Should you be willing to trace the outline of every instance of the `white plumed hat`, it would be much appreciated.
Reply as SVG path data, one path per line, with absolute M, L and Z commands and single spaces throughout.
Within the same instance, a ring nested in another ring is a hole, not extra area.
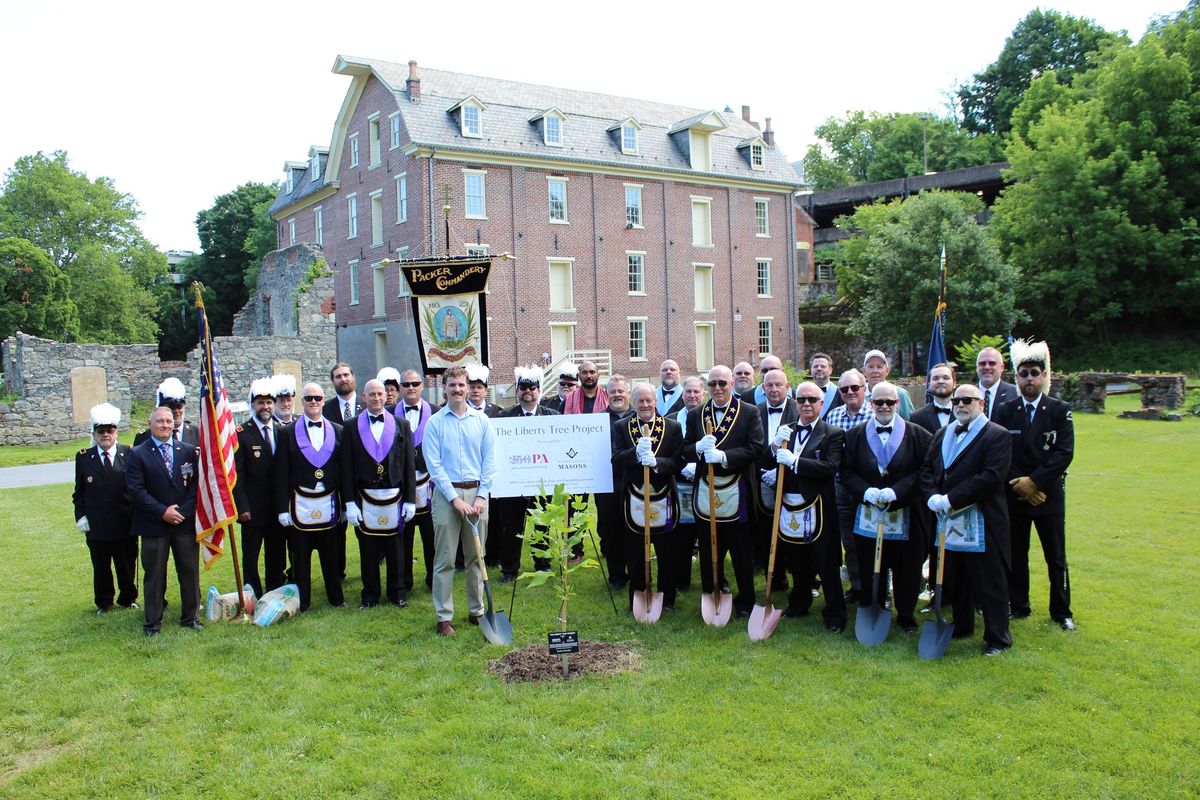
M 294 375 L 288 374 L 279 374 L 272 377 L 274 385 L 274 393 L 276 397 L 296 397 L 296 380 Z
M 570 361 L 564 361 L 560 367 L 559 371 L 559 375 L 569 377 L 576 380 L 578 379 L 579 366 Z
M 186 398 L 186 390 L 184 385 L 178 378 L 172 377 L 167 377 L 159 386 L 157 392 L 157 405 L 161 406 L 168 400 L 183 403 Z
M 465 367 L 469 383 L 479 381 L 487 385 L 490 372 L 487 366 L 480 364 L 470 364 Z
M 514 369 L 515 380 L 519 383 L 523 381 L 536 383 L 540 386 L 544 378 L 544 372 L 539 366 L 533 365 L 517 367 Z
M 1046 371 L 1050 371 L 1050 354 L 1046 341 L 1036 342 L 1030 340 L 1014 339 L 1010 346 L 1011 362 L 1014 370 L 1025 364 L 1035 364 L 1041 366 Z
M 249 394 L 251 404 L 256 398 L 263 397 L 274 399 L 276 395 L 276 382 L 271 378 L 259 378 L 252 381 Z
M 95 406 L 90 410 L 91 424 L 93 429 L 100 426 L 118 425 L 120 421 L 121 413 L 119 409 L 111 404 L 106 402 Z
M 398 370 L 392 367 L 382 367 L 375 378 L 385 384 L 389 381 L 394 382 L 398 387 L 401 382 L 401 376 Z

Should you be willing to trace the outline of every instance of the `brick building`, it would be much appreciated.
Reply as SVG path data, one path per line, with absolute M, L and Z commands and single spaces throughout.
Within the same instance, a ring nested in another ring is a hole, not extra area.
M 498 383 L 507 383 L 515 365 L 541 361 L 547 365 L 575 351 L 611 351 L 610 370 L 637 376 L 656 376 L 659 359 L 672 356 L 686 372 L 754 357 L 765 349 L 793 359 L 800 349 L 795 324 L 797 257 L 793 195 L 800 184 L 769 128 L 732 114 L 427 69 L 382 61 L 338 56 L 333 70 L 352 78 L 328 148 L 311 147 L 307 160 L 285 163 L 286 183 L 271 208 L 281 248 L 300 243 L 318 244 L 335 274 L 339 356 L 365 375 L 382 366 L 420 366 L 407 290 L 395 260 L 481 253 L 495 255 L 487 300 L 489 359 Z M 448 245 L 444 205 L 449 207 Z

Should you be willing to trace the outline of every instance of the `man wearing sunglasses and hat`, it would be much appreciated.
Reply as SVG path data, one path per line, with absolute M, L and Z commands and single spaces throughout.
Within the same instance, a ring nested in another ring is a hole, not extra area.
M 186 388 L 178 378 L 170 377 L 161 382 L 157 390 L 155 407 L 168 407 L 173 413 L 173 428 L 172 439 L 198 448 L 199 434 L 197 427 L 185 421 Z M 137 432 L 132 446 L 136 447 L 151 437 L 151 431 L 149 427 Z
M 560 414 L 564 413 L 566 397 L 576 388 L 579 378 L 579 367 L 571 361 L 564 361 L 560 368 L 556 394 L 549 395 L 541 399 L 540 404 L 549 408 Z
M 242 532 L 242 569 L 245 582 L 251 586 L 257 596 L 283 585 L 287 558 L 286 531 L 280 526 L 274 507 L 274 471 L 280 436 L 285 428 L 274 417 L 276 383 L 270 378 L 259 378 L 252 382 L 249 394 L 253 417 L 237 427 L 238 449 L 234 452 L 238 479 L 233 490 Z M 260 550 L 263 554 L 265 565 L 265 583 L 261 578 L 258 566 Z
M 75 458 L 75 487 L 72 495 L 77 529 L 85 535 L 92 562 L 94 599 L 98 615 L 109 611 L 114 603 L 125 608 L 136 608 L 138 592 L 134 575 L 137 552 L 137 539 L 131 535 L 132 506 L 125 482 L 124 470 L 131 448 L 116 441 L 121 411 L 107 402 L 91 408 L 91 418 L 94 446 L 80 450 Z M 113 590 L 113 568 L 116 572 L 117 590 Z
M 1050 616 L 1065 631 L 1076 630 L 1070 604 L 1070 583 L 1065 551 L 1065 473 L 1073 459 L 1074 439 L 1072 411 L 1069 404 L 1046 394 L 1050 381 L 1050 354 L 1046 342 L 1029 342 L 1017 339 L 1011 344 L 1010 351 L 1020 396 L 1002 403 L 993 412 L 993 421 L 1007 429 L 1012 438 L 1013 450 L 1007 493 L 1013 556 L 1008 578 L 1012 619 L 1030 616 L 1028 555 L 1031 527 L 1036 526 L 1048 570 Z

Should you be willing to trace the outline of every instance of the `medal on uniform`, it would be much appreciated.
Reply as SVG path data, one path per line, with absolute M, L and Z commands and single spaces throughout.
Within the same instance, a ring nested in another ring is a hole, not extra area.
M 387 516 L 382 516 L 377 517 L 377 523 L 381 528 L 387 525 L 389 520 Z
M 86 481 L 88 483 L 92 483 L 93 481 L 93 477 L 91 476 L 87 476 Z
M 381 476 L 384 474 L 385 470 L 383 465 L 379 464 L 378 466 L 377 464 L 377 475 Z
M 318 510 L 313 510 L 310 515 L 311 519 L 316 520 L 321 520 L 321 512 Z
M 319 480 L 323 479 L 324 475 L 324 470 L 318 468 L 313 473 L 315 478 Z

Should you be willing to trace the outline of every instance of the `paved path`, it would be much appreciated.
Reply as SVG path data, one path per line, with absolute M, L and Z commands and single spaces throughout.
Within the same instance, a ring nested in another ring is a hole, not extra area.
M 74 483 L 74 461 L 65 461 L 47 464 L 24 466 L 0 468 L 0 489 L 38 486 L 51 484 Z

